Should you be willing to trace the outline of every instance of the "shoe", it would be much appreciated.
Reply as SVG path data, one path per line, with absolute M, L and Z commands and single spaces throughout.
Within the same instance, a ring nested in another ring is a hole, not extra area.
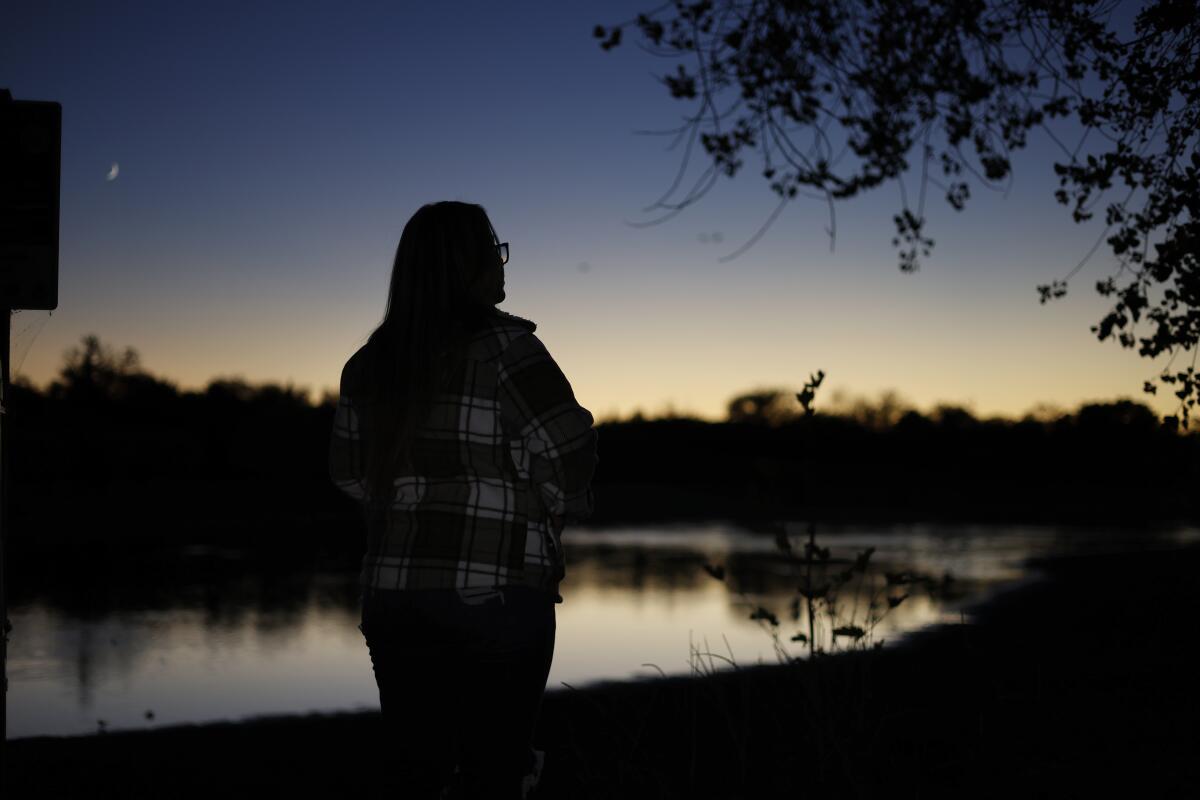
M 522 795 L 523 800 L 528 798 L 530 794 L 540 781 L 543 768 L 545 755 L 544 751 L 534 749 L 534 763 L 532 772 L 526 775 L 522 781 Z

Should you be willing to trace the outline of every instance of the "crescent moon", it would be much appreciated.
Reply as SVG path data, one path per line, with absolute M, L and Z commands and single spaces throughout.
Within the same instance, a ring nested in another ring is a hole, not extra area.
M 119 173 L 119 163 L 114 162 L 111 167 L 106 177 L 106 181 L 114 181 L 118 177 Z

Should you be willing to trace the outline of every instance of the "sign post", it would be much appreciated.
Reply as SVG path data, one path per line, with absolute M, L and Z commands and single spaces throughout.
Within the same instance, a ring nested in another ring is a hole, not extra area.
M 61 160 L 61 105 L 53 102 L 14 101 L 8 89 L 0 89 L 0 311 L 3 315 L 0 334 L 0 528 L 0 616 L 2 631 L 0 638 L 0 675 L 3 679 L 4 698 L 0 705 L 0 775 L 5 767 L 5 741 L 7 734 L 7 640 L 10 629 L 4 574 L 10 570 L 3 543 L 8 534 L 9 466 L 10 339 L 12 310 L 20 309 L 54 310 L 58 303 L 58 276 L 59 200 Z

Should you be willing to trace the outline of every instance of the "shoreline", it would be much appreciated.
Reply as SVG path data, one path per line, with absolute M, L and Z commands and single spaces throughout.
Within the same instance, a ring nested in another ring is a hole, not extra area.
M 264 508 L 290 508 L 296 503 L 281 494 L 273 506 L 255 494 L 258 485 L 242 479 L 167 481 L 162 496 L 136 481 L 111 482 L 105 489 L 16 483 L 10 533 L 6 543 L 15 556 L 60 560 L 63 547 L 86 552 L 88 557 L 182 546 L 236 547 L 279 554 L 297 549 L 342 554 L 357 552 L 366 536 L 358 509 L 343 503 L 321 504 L 309 497 L 290 514 L 264 513 Z M 595 512 L 577 525 L 596 528 L 724 521 L 748 527 L 767 526 L 782 520 L 812 521 L 820 525 L 1025 525 L 1088 528 L 1117 526 L 1130 529 L 1200 526 L 1200 516 L 1175 502 L 1161 508 L 1132 499 L 1121 507 L 1111 501 L 1095 503 L 1089 494 L 1056 498 L 1054 503 L 1024 502 L 998 492 L 995 497 L 956 498 L 943 494 L 902 503 L 881 499 L 847 504 L 831 496 L 829 504 L 805 503 L 797 493 L 761 490 L 748 495 L 725 487 L 690 484 L 597 483 Z M 227 498 L 164 531 L 159 519 L 198 493 Z M 73 510 L 95 507 L 124 509 L 121 515 L 109 517 L 80 516 Z M 154 499 L 154 508 L 141 508 L 147 496 Z
M 547 688 L 536 740 L 548 753 L 542 797 L 745 796 L 812 791 L 831 794 L 923 796 L 976 786 L 985 793 L 1059 789 L 1073 795 L 1086 786 L 1109 787 L 1113 780 L 1136 780 L 1140 791 L 1180 789 L 1199 779 L 1196 662 L 1186 643 L 1200 608 L 1193 581 L 1200 567 L 1200 546 L 1030 559 L 1028 567 L 1040 576 L 966 607 L 972 622 L 931 626 L 879 651 L 848 653 L 789 666 L 753 665 L 708 675 L 597 682 L 581 689 Z M 289 716 L 70 737 L 34 737 L 6 742 L 5 796 L 202 796 L 244 788 L 367 793 L 386 788 L 386 775 L 368 768 L 380 725 L 378 711 Z

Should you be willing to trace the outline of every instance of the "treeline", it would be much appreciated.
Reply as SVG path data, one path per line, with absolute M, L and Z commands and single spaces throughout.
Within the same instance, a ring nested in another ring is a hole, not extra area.
M 305 390 L 272 384 L 252 385 L 237 378 L 213 380 L 203 391 L 184 391 L 142 369 L 132 348 L 119 354 L 90 335 L 68 355 L 57 379 L 43 390 L 15 381 L 8 401 L 11 541 L 17 547 L 53 553 L 63 546 L 76 553 L 165 544 L 196 543 L 279 550 L 281 555 L 309 554 L 315 545 L 354 549 L 363 545 L 356 509 L 330 485 L 327 475 L 327 451 L 334 406 L 330 397 L 314 405 Z
M 715 517 L 747 519 L 783 516 L 886 521 L 937 519 L 1120 523 L 1200 519 L 1200 436 L 1172 432 L 1143 404 L 1127 401 L 1087 405 L 1059 417 L 979 420 L 965 409 L 943 406 L 927 414 L 886 401 L 873 410 L 860 403 L 842 413 L 782 414 L 779 392 L 737 396 L 730 402 L 730 421 L 717 423 L 685 418 L 601 422 L 594 524 Z M 141 369 L 135 352 L 116 353 L 89 336 L 67 358 L 58 379 L 44 390 L 17 382 L 9 399 L 12 535 L 18 546 L 54 549 L 61 545 L 107 548 L 134 543 L 199 543 L 270 548 L 357 550 L 363 542 L 357 507 L 331 486 L 325 469 L 334 398 L 313 403 L 303 389 L 216 379 L 201 391 L 183 391 Z
M 1062 522 L 1133 524 L 1200 519 L 1200 435 L 1179 435 L 1161 424 L 1149 407 L 1128 401 L 1087 405 L 1051 420 L 979 420 L 963 409 L 944 407 L 929 415 L 907 410 L 892 426 L 872 426 L 852 417 L 820 414 L 775 425 L 754 421 L 712 423 L 683 419 L 616 424 L 600 428 L 601 465 L 605 480 L 620 485 L 621 507 L 643 506 L 641 518 L 679 517 L 678 506 L 689 501 L 736 515 L 738 509 L 756 508 L 759 516 L 882 521 L 928 520 Z M 666 514 L 651 514 L 655 499 L 654 484 L 671 497 Z

